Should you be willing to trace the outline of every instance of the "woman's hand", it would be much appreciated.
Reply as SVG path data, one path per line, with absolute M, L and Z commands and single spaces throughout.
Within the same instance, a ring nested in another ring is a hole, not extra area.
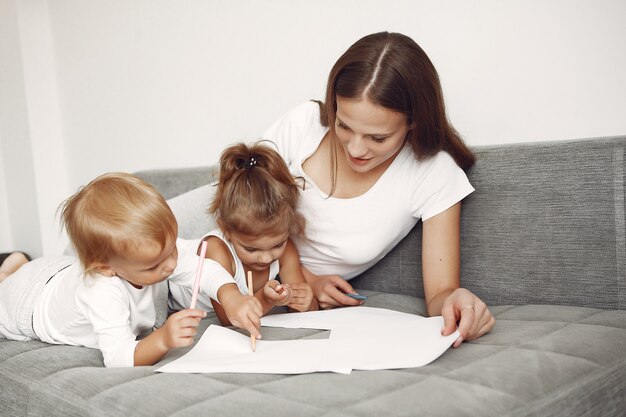
M 444 319 L 444 326 L 442 330 L 442 335 L 446 336 L 454 332 L 457 327 L 457 322 L 460 336 L 454 343 L 453 347 L 459 347 L 463 341 L 476 339 L 490 331 L 495 324 L 495 320 L 485 303 L 467 289 L 461 288 L 456 288 L 444 301 L 441 313 Z
M 457 203 L 443 212 L 438 214 L 423 222 L 422 247 L 422 257 L 423 279 L 425 298 L 429 315 L 442 315 L 444 319 L 444 326 L 441 333 L 445 336 L 451 334 L 458 327 L 460 337 L 454 342 L 453 347 L 459 347 L 464 340 L 473 340 L 488 332 L 493 327 L 495 320 L 484 302 L 471 292 L 460 287 L 460 227 L 461 203 Z
M 354 306 L 361 305 L 363 301 L 356 300 L 345 295 L 347 293 L 356 293 L 351 285 L 338 275 L 328 275 L 318 276 L 311 273 L 305 268 L 302 268 L 306 281 L 311 287 L 313 294 L 318 301 L 320 309 L 330 309 L 342 306 Z
M 282 306 L 286 305 L 290 302 L 292 297 L 292 293 L 291 289 L 288 284 L 282 284 L 275 280 L 268 280 L 265 284 L 263 290 L 263 294 L 267 301 L 276 306 Z
M 318 305 L 314 297 L 312 289 L 308 283 L 303 282 L 301 283 L 295 283 L 291 285 L 292 296 L 290 302 L 287 304 L 290 309 L 301 312 L 313 310 L 318 310 Z

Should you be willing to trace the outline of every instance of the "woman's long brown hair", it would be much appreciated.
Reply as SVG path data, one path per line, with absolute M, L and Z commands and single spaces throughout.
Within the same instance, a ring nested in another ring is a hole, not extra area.
M 448 152 L 459 166 L 464 170 L 468 170 L 475 162 L 475 155 L 465 144 L 458 133 L 447 119 L 442 89 L 437 71 L 426 54 L 418 44 L 410 38 L 398 33 L 380 32 L 363 37 L 351 46 L 338 60 L 330 71 L 326 93 L 325 103 L 321 104 L 321 124 L 330 128 L 333 135 L 337 108 L 337 96 L 352 98 L 366 97 L 372 103 L 406 115 L 408 124 L 413 126 L 407 134 L 407 138 L 418 160 L 432 157 L 442 150 Z M 335 183 L 336 167 L 333 171 L 333 184 Z M 337 165 L 335 155 L 332 164 Z M 336 149 L 335 139 L 332 147 Z

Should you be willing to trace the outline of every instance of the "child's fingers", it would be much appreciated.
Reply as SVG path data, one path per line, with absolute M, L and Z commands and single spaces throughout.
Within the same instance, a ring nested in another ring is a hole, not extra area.
M 276 280 L 270 280 L 264 285 L 274 290 L 274 291 L 278 291 L 276 290 L 282 285 Z
M 262 316 L 263 312 L 262 306 L 260 302 L 260 301 L 253 297 L 250 297 L 251 300 L 250 300 L 252 312 L 256 315 L 258 321 L 260 326 L 260 321 L 259 317 Z
M 259 327 L 260 329 L 260 318 L 262 314 L 262 308 L 260 303 L 256 298 L 248 296 L 246 302 L 238 312 L 235 318 L 230 320 L 232 324 L 238 327 L 246 330 L 255 337 L 260 336 Z
M 198 309 L 186 309 L 190 312 L 190 316 L 199 318 L 200 319 L 205 318 L 207 314 L 206 311 Z
M 259 329 L 261 325 L 261 321 L 260 318 L 261 314 L 257 314 L 256 312 L 249 312 L 247 316 L 247 319 L 251 322 L 255 329 Z
M 200 319 L 205 318 L 207 314 L 205 311 L 198 309 L 185 309 L 172 314 L 171 318 L 172 317 L 181 318 L 181 319 L 185 317 L 196 317 Z
M 177 338 L 176 341 L 176 346 L 174 347 L 184 347 L 189 346 L 194 343 L 194 339 L 193 335 L 189 336 L 182 336 Z
M 261 338 L 260 327 L 260 321 L 259 317 L 253 314 L 252 314 L 248 316 L 248 321 L 244 324 L 243 328 L 249 332 L 251 336 L 255 338 L 255 339 L 259 339 Z
M 170 342 L 167 344 L 172 348 L 187 346 L 191 345 L 194 341 L 197 333 L 197 327 L 189 326 L 179 327 L 175 325 L 169 328 L 169 338 Z
M 200 322 L 200 318 L 194 317 L 184 317 L 186 318 L 179 319 L 178 322 L 179 327 L 184 328 L 195 328 L 199 326 Z
M 195 327 L 183 327 L 178 329 L 177 328 L 176 335 L 177 337 L 182 338 L 193 338 L 197 333 L 197 328 Z
M 284 300 L 285 299 L 290 298 L 292 293 L 290 288 L 286 283 L 285 285 L 281 285 L 281 288 L 277 292 L 280 300 Z
M 258 328 L 260 327 L 260 317 L 262 314 L 262 308 L 260 303 L 255 297 L 251 296 L 246 296 L 246 301 L 244 305 L 242 305 L 236 316 L 235 321 L 231 320 L 234 325 L 241 328 L 247 329 L 251 326 Z
M 271 302 L 274 303 L 278 301 L 282 298 L 282 295 L 274 292 L 272 292 L 268 294 L 265 294 L 267 299 Z
M 175 320 L 172 324 L 173 331 L 177 332 L 177 334 L 182 334 L 183 331 L 187 331 L 188 328 L 195 332 L 200 323 L 200 319 L 191 317 L 184 318 Z
M 285 297 L 285 293 L 289 291 L 289 286 L 286 284 L 282 284 L 275 280 L 271 280 L 265 285 L 270 291 L 265 291 L 265 295 L 273 299 L 279 299 Z M 279 298 L 274 297 L 273 294 L 279 295 Z
M 279 284 L 275 287 L 272 287 L 268 286 L 264 288 L 264 295 L 269 298 L 273 300 L 279 299 L 283 296 L 284 292 L 284 290 L 283 286 Z

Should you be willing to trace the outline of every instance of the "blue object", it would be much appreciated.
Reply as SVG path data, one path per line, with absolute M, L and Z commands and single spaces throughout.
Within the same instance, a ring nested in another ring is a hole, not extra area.
M 350 293 L 346 293 L 345 295 L 354 299 L 359 300 L 367 300 L 368 297 L 364 295 Z

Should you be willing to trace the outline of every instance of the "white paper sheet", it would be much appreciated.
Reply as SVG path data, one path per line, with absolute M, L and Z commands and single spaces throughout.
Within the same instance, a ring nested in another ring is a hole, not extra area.
M 313 312 L 280 314 L 262 317 L 262 326 L 269 327 L 327 329 L 332 331 L 328 339 L 271 341 L 257 340 L 255 353 L 250 350 L 250 338 L 230 329 L 214 325 L 209 326 L 194 348 L 182 357 L 157 369 L 158 372 L 201 373 L 213 373 L 220 372 L 243 373 L 295 374 L 315 372 L 350 373 L 352 369 L 367 370 L 419 367 L 430 363 L 447 350 L 458 336 L 458 332 L 445 337 L 440 334 L 443 323 L 443 317 L 426 318 L 389 310 L 361 306 Z

